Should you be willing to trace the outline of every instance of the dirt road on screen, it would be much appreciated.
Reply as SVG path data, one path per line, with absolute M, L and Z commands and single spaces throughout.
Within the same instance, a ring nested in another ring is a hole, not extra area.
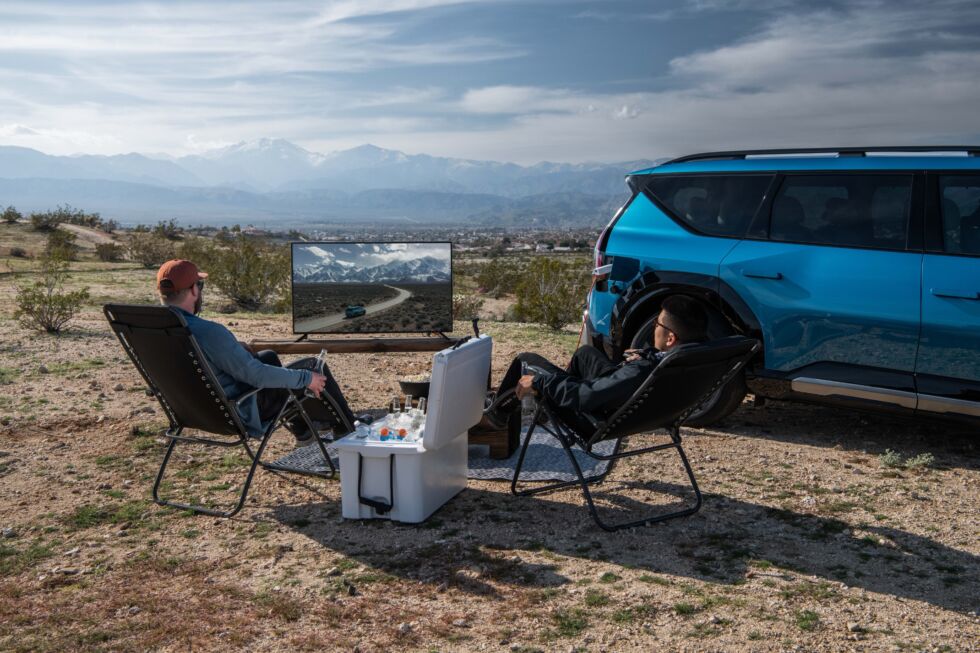
M 296 322 L 294 330 L 299 333 L 307 333 L 318 332 L 342 322 L 347 319 L 344 312 L 340 312 L 320 317 Z M 386 286 L 398 292 L 398 297 L 365 306 L 365 315 L 370 315 L 382 312 L 402 303 L 412 296 L 412 293 L 406 290 L 385 284 Z

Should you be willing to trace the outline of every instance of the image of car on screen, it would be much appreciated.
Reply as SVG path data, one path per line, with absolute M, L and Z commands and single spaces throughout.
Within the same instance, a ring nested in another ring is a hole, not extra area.
M 350 242 L 292 243 L 292 282 L 293 324 L 295 333 L 370 333 L 443 332 L 452 330 L 451 242 Z
M 353 318 L 365 315 L 366 311 L 365 307 L 362 305 L 355 305 L 349 306 L 345 309 L 345 318 Z

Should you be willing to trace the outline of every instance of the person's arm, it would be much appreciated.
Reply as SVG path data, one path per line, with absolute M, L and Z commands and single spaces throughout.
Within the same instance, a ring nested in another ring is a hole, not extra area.
M 313 374 L 311 370 L 297 370 L 263 364 L 246 350 L 226 327 L 214 322 L 208 322 L 198 337 L 201 346 L 211 363 L 239 381 L 255 388 L 275 388 L 300 389 L 310 385 Z
M 545 397 L 559 409 L 593 414 L 605 407 L 623 403 L 629 399 L 651 371 L 651 365 L 638 362 L 623 367 L 611 374 L 594 380 L 584 380 L 569 376 L 546 374 L 535 375 L 532 385 L 533 389 Z

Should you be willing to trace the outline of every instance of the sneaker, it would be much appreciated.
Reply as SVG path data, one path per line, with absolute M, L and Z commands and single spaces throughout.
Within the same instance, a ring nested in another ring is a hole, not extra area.
M 311 434 L 308 434 L 304 437 L 297 437 L 294 445 L 294 449 L 298 449 L 306 447 L 314 444 L 316 440 L 315 436 Z

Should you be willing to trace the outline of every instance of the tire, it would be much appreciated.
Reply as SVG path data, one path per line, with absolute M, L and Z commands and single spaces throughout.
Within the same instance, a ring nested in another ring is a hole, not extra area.
M 683 423 L 687 426 L 698 427 L 710 426 L 722 421 L 734 412 L 741 404 L 747 392 L 744 372 L 740 372 L 730 382 L 720 389 L 706 402 L 704 406 L 693 414 Z M 636 332 L 631 340 L 630 348 L 640 348 L 649 346 L 655 324 L 657 313 L 653 313 L 641 326 Z M 713 339 L 723 337 L 735 333 L 730 325 L 718 314 L 709 309 L 709 337 Z

